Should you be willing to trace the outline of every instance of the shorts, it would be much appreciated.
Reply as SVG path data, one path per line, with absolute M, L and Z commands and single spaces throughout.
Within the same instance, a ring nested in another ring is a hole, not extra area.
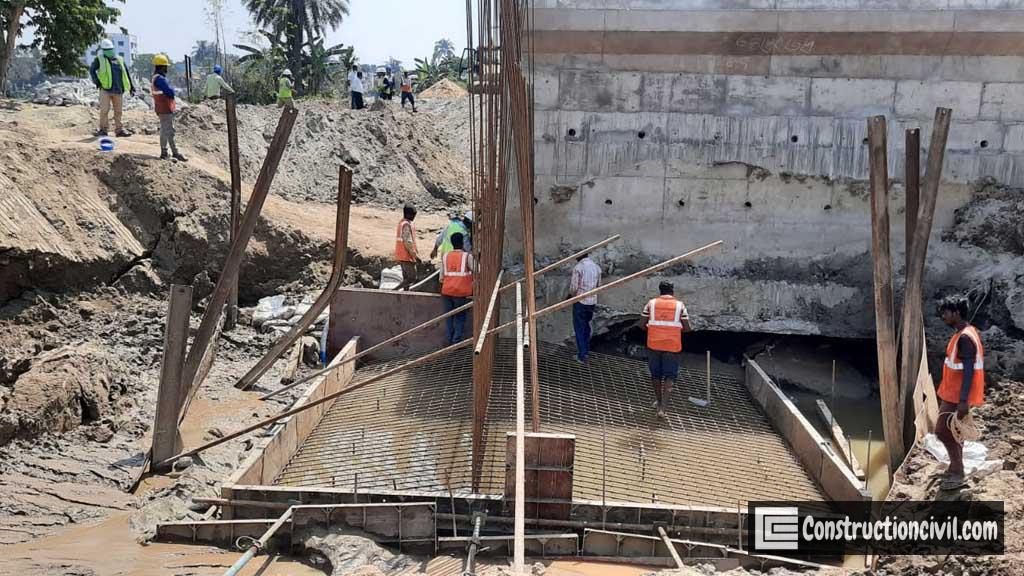
M 660 351 L 648 349 L 648 364 L 652 379 L 665 379 L 674 381 L 678 375 L 680 360 L 680 356 L 678 352 L 672 352 Z

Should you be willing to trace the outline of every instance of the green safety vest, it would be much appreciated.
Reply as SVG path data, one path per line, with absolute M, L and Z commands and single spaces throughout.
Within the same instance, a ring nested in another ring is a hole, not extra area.
M 454 249 L 451 242 L 451 238 L 455 233 L 459 233 L 463 234 L 464 238 L 468 238 L 468 230 L 465 225 L 461 222 L 450 221 L 444 233 L 444 237 L 439 249 L 439 253 L 443 259 L 445 255 Z
M 282 76 L 279 80 L 278 98 L 285 99 L 293 97 L 291 82 L 287 77 Z
M 113 85 L 112 68 L 110 61 L 104 54 L 98 54 L 99 66 L 97 72 L 97 78 L 99 79 L 102 89 L 107 90 L 111 89 Z M 129 92 L 131 88 L 131 84 L 124 62 L 120 56 L 114 56 L 120 65 L 122 80 L 122 86 L 124 91 Z

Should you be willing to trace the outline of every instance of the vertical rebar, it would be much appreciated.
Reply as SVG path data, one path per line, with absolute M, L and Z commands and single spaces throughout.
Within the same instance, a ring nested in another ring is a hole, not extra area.
M 709 406 L 711 402 L 711 353 L 709 348 L 706 354 L 706 398 Z

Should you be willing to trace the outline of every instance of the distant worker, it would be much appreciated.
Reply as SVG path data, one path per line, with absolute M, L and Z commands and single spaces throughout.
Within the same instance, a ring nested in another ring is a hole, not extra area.
M 362 71 L 357 71 L 354 79 L 351 85 L 352 97 L 352 108 L 358 110 L 364 108 L 364 101 L 363 96 L 364 92 L 363 75 Z
M 409 71 L 404 71 L 401 86 L 401 105 L 404 110 L 407 101 L 411 104 L 412 112 L 416 112 L 415 98 L 412 89 L 412 79 L 409 75 Z
M 473 293 L 473 260 L 472 255 L 464 250 L 464 236 L 460 233 L 455 233 L 451 239 L 453 249 L 444 256 L 440 270 L 440 277 L 442 284 L 441 293 L 446 313 L 466 304 Z M 446 319 L 447 340 L 450 345 L 462 341 L 467 314 L 466 310 Z
M 205 95 L 207 99 L 219 99 L 223 93 L 234 94 L 234 89 L 222 78 L 223 68 L 219 65 L 215 65 L 212 73 L 207 76 L 205 88 Z
M 351 67 L 347 77 L 350 90 L 350 109 L 357 109 L 355 86 L 358 79 L 357 67 L 354 63 Z
M 382 70 L 378 70 L 377 77 L 378 77 L 377 88 L 378 98 L 385 100 L 391 100 L 393 93 L 393 85 L 389 69 L 386 68 Z
M 278 79 L 277 104 L 278 108 L 294 108 L 294 85 L 292 77 L 292 73 L 290 69 L 284 69 Z
M 394 289 L 399 290 L 408 290 L 417 280 L 416 264 L 421 261 L 417 251 L 415 233 L 413 222 L 418 212 L 412 205 L 405 205 L 403 209 L 403 218 L 398 225 L 395 248 L 396 258 L 400 265 L 402 273 L 402 282 Z
M 947 345 L 941 382 L 936 394 L 941 401 L 935 433 L 946 448 L 950 461 L 940 488 L 944 490 L 956 490 L 966 485 L 963 461 L 963 445 L 951 433 L 952 419 L 962 420 L 967 417 L 971 407 L 982 405 L 984 394 L 984 350 L 978 330 L 966 320 L 969 312 L 967 298 L 953 295 L 942 300 L 939 306 L 939 312 L 943 321 L 955 330 Z
M 175 92 L 167 80 L 166 76 L 170 62 L 169 58 L 162 54 L 158 54 L 153 57 L 154 71 L 151 86 L 151 92 L 154 103 L 154 110 L 158 116 L 160 128 L 160 137 L 161 159 L 168 159 L 168 146 L 171 151 L 170 157 L 176 160 L 184 162 L 188 160 L 178 151 L 175 140 L 174 118 L 176 107 Z
M 645 320 L 643 327 L 647 332 L 648 363 L 656 400 L 654 406 L 660 419 L 665 419 L 665 410 L 669 405 L 672 388 L 678 374 L 682 344 L 682 332 L 690 330 L 688 313 L 682 301 L 675 298 L 673 284 L 663 280 L 659 285 L 660 297 L 649 300 L 642 310 L 642 316 Z
M 107 136 L 109 127 L 109 114 L 112 106 L 116 133 L 117 137 L 127 137 L 132 134 L 123 128 L 122 122 L 124 93 L 129 92 L 134 95 L 136 90 L 122 57 L 115 53 L 114 46 L 110 39 L 103 39 L 100 44 L 100 51 L 94 59 L 90 67 L 90 76 L 94 84 L 99 90 L 99 126 L 96 136 Z
M 473 211 L 468 211 L 461 217 L 456 213 L 450 214 L 448 225 L 439 232 L 435 240 L 434 247 L 430 255 L 432 260 L 440 254 L 443 263 L 445 255 L 453 249 L 453 244 L 451 239 L 455 233 L 462 234 L 466 252 L 472 252 L 471 233 L 471 225 L 473 217 Z
M 574 303 L 572 309 L 573 325 L 577 347 L 577 361 L 585 364 L 590 350 L 591 324 L 597 304 L 597 296 L 593 295 Z M 589 257 L 589 254 L 585 254 L 577 259 L 577 263 L 573 270 L 569 288 L 570 297 L 575 297 L 599 287 L 603 270 Z

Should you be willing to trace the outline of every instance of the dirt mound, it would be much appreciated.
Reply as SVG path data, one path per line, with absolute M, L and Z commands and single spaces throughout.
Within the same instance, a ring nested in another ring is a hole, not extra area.
M 84 344 L 76 347 L 66 347 L 43 354 L 32 360 L 30 369 L 19 377 L 10 389 L 0 388 L 0 445 L 5 444 L 15 437 L 24 439 L 36 437 L 45 432 L 63 432 L 76 428 L 81 424 L 96 421 L 110 412 L 111 405 L 125 389 L 112 374 L 109 358 L 104 350 L 94 345 Z
M 469 180 L 468 158 L 454 153 L 450 145 L 459 135 L 447 134 L 437 129 L 428 115 L 396 114 L 397 106 L 389 105 L 380 111 L 350 110 L 330 103 L 308 102 L 300 106 L 300 113 L 274 183 L 273 192 L 287 199 L 334 203 L 337 195 L 337 166 L 342 163 L 353 169 L 353 201 L 397 208 L 410 202 L 425 212 L 466 204 Z M 179 143 L 186 142 L 226 167 L 228 163 L 225 113 L 221 106 L 198 105 L 184 111 L 179 118 Z M 280 115 L 275 107 L 239 106 L 239 145 L 243 180 L 254 183 Z
M 944 239 L 970 244 L 995 252 L 1003 252 L 1024 257 L 1024 219 L 1020 218 L 1020 214 L 1024 213 L 1024 194 L 1021 190 L 1001 186 L 991 179 L 980 182 L 971 200 L 955 212 L 955 222 L 953 227 Z
M 463 87 L 447 78 L 446 78 L 439 81 L 420 93 L 420 97 L 426 99 L 453 99 L 466 97 L 467 92 Z

